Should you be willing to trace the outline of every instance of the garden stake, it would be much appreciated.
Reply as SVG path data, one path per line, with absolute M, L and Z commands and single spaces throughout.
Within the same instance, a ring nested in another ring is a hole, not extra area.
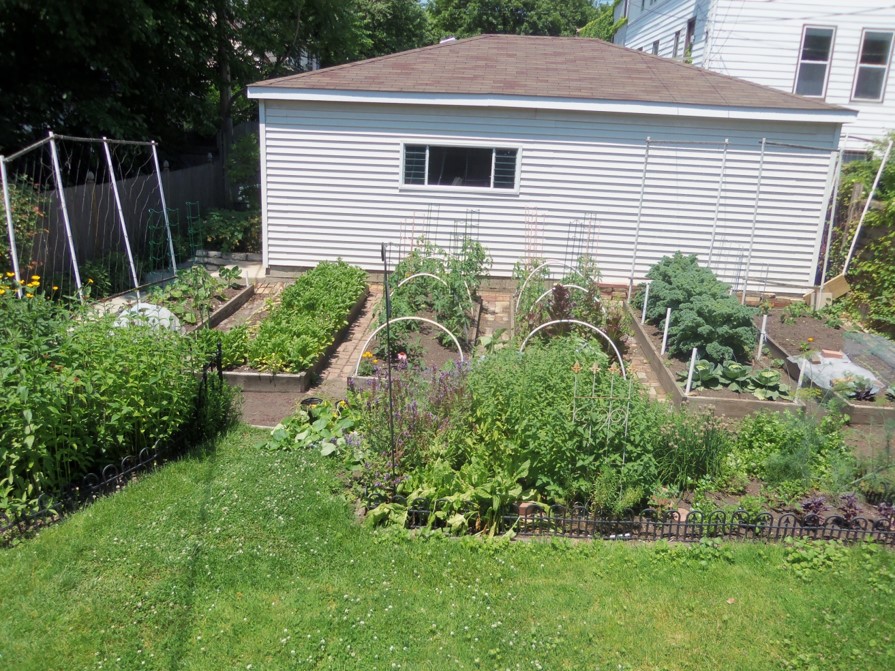
M 645 287 L 644 300 L 642 309 L 641 320 L 641 324 L 644 324 L 646 315 L 649 296 L 650 286 L 648 282 Z
M 172 274 L 176 275 L 177 266 L 176 265 L 176 258 L 170 224 L 169 214 L 166 203 L 165 194 L 158 158 L 157 143 L 152 140 L 151 145 L 154 165 L 158 183 L 163 216 L 167 235 L 167 239 L 171 261 L 171 266 Z
M 395 451 L 394 428 L 393 394 L 392 379 L 392 357 L 390 333 L 391 307 L 388 284 L 388 270 L 386 258 L 386 242 L 381 243 L 381 257 L 383 262 L 384 272 L 384 292 L 386 304 L 386 344 L 387 366 L 387 378 L 389 394 L 389 429 L 391 456 L 392 478 L 392 487 L 395 487 L 396 474 Z
M 63 219 L 69 250 L 72 262 L 72 268 L 79 298 L 83 304 L 84 297 L 77 258 L 67 206 L 61 172 L 56 145 L 53 132 L 49 131 L 49 142 L 53 169 L 55 189 Z
M 669 330 L 671 314 L 671 308 L 669 307 L 666 312 L 662 345 L 660 354 L 665 355 Z
M 753 252 L 758 219 L 759 206 L 767 139 L 762 137 L 761 144 L 761 149 L 758 167 L 757 183 L 753 211 L 751 231 L 741 297 L 741 304 L 745 305 Z
M 12 261 L 13 270 L 16 279 L 21 279 L 18 261 L 18 252 L 16 246 L 16 242 L 10 200 L 5 157 L 0 156 L 0 175 L 2 175 L 2 183 L 5 215 L 10 243 L 10 257 Z M 22 290 L 20 285 L 16 289 L 18 298 L 22 298 Z
M 691 390 L 692 383 L 697 355 L 697 349 L 695 346 L 692 351 L 691 359 L 689 369 L 685 392 L 685 395 L 689 395 Z
M 800 370 L 795 392 L 793 395 L 793 403 L 796 404 L 798 403 L 798 391 L 800 390 L 803 380 L 805 370 L 805 366 L 806 360 L 801 358 L 799 364 Z
M 767 314 L 763 315 L 763 316 L 758 347 L 756 354 L 756 361 L 760 360 L 764 344 L 766 337 L 766 332 L 768 316 Z
M 103 146 L 109 172 L 109 182 L 111 186 L 117 211 L 125 248 L 129 263 L 131 273 L 131 277 L 136 293 L 138 304 L 141 300 L 139 289 L 139 281 L 137 275 L 131 246 L 116 178 L 109 144 L 106 137 L 103 137 Z

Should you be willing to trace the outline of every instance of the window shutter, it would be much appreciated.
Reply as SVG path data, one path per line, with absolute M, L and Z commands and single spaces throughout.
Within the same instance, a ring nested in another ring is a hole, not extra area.
M 426 173 L 426 145 L 405 145 L 404 166 L 404 184 L 424 185 Z
M 516 185 L 516 167 L 518 150 L 514 149 L 496 149 L 495 152 L 493 186 L 497 189 L 514 189 Z

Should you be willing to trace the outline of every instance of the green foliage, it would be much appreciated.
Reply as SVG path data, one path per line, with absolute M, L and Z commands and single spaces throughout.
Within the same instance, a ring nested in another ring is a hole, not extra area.
M 13 220 L 14 232 L 19 254 L 24 250 L 30 251 L 34 239 L 46 231 L 47 213 L 50 206 L 49 193 L 44 192 L 39 184 L 32 183 L 26 175 L 18 175 L 8 182 L 8 195 L 10 202 L 10 211 Z M 7 221 L 5 200 L 0 196 L 0 220 L 4 225 L 4 234 L 0 236 L 0 270 L 9 271 L 13 270 L 9 238 L 5 228 Z M 40 269 L 20 267 L 20 274 L 27 276 Z M 25 259 L 21 257 L 20 262 L 25 264 Z
M 784 566 L 795 573 L 802 580 L 809 581 L 818 574 L 831 572 L 835 574 L 841 573 L 843 565 L 848 558 L 847 549 L 838 541 L 814 541 L 806 539 L 795 539 L 790 536 L 783 540 L 786 545 L 784 556 Z
M 249 133 L 236 140 L 230 149 L 225 167 L 231 186 L 238 194 L 237 200 L 249 208 L 259 220 L 258 229 L 251 231 L 256 234 L 250 244 L 260 245 L 260 148 L 258 135 L 254 133 Z M 258 249 L 233 249 L 221 250 L 224 251 L 243 251 L 254 252 Z
M 614 0 L 614 2 L 601 4 L 597 7 L 598 15 L 578 31 L 578 36 L 588 38 L 597 38 L 608 42 L 612 42 L 613 38 L 618 30 L 627 24 L 627 17 L 623 16 L 619 19 L 615 21 L 614 13 L 617 6 L 622 3 L 622 0 Z
M 651 280 L 647 320 L 658 326 L 663 327 L 667 309 L 673 310 L 669 329 L 668 350 L 671 355 L 686 358 L 695 346 L 705 358 L 716 363 L 728 360 L 748 359 L 755 342 L 755 331 L 752 321 L 754 310 L 742 305 L 728 293 L 729 286 L 719 281 L 709 269 L 699 266 L 697 257 L 676 252 L 673 256 L 665 257 L 650 269 L 646 277 Z M 644 290 L 640 289 L 635 298 L 635 305 L 642 306 Z
M 319 449 L 322 456 L 338 455 L 351 446 L 348 437 L 354 427 L 355 422 L 344 404 L 334 405 L 328 401 L 308 408 L 302 407 L 295 413 L 274 428 L 269 439 L 265 445 L 265 449 L 280 450 L 305 449 L 311 448 Z
M 301 276 L 281 293 L 281 302 L 272 308 L 267 316 L 249 337 L 247 356 L 249 365 L 257 370 L 296 373 L 306 370 L 315 363 L 332 343 L 339 330 L 345 326 L 351 308 L 366 290 L 366 273 L 360 268 L 339 261 L 321 263 Z
M 225 300 L 224 290 L 239 277 L 239 273 L 229 272 L 226 279 L 215 278 L 204 267 L 196 265 L 178 272 L 174 280 L 167 284 L 150 291 L 148 301 L 168 308 L 183 324 L 194 325 L 209 317 L 213 310 L 216 301 Z
M 199 224 L 200 233 L 203 249 L 216 250 L 226 253 L 235 252 L 244 252 L 255 253 L 260 251 L 261 245 L 261 215 L 259 209 L 251 209 L 247 211 L 225 210 L 212 210 L 205 215 Z
M 747 476 L 761 478 L 772 487 L 785 490 L 790 498 L 799 496 L 813 488 L 821 489 L 829 484 L 835 466 L 848 451 L 841 434 L 841 421 L 832 415 L 819 420 L 812 416 L 787 412 L 783 413 L 757 413 L 744 419 L 740 425 L 734 450 L 736 460 Z
M 370 58 L 421 47 L 427 45 L 428 15 L 419 0 L 356 0 L 364 38 L 358 48 L 357 58 Z
M 392 318 L 407 316 L 420 316 L 424 313 L 434 313 L 432 318 L 453 333 L 462 345 L 469 345 L 468 340 L 474 303 L 482 276 L 487 273 L 491 260 L 483 246 L 472 238 L 465 238 L 457 254 L 453 254 L 422 239 L 419 246 L 398 263 L 390 277 Z M 407 321 L 391 325 L 393 351 L 413 352 L 409 336 L 411 332 L 419 330 L 419 322 Z M 437 337 L 444 346 L 454 348 L 453 341 L 438 329 Z M 379 306 L 378 325 L 385 324 L 385 301 Z M 384 336 L 379 338 L 377 352 L 384 357 L 386 345 Z M 399 287 L 401 281 L 419 273 L 427 273 L 436 277 L 416 277 Z
M 432 0 L 427 4 L 436 37 L 454 36 L 459 38 L 482 34 L 556 35 L 575 35 L 577 30 L 603 16 L 588 0 Z
M 88 472 L 153 445 L 173 441 L 185 433 L 200 438 L 213 432 L 215 427 L 230 422 L 232 397 L 228 390 L 213 388 L 201 416 L 194 415 L 200 384 L 195 372 L 205 361 L 194 357 L 190 339 L 177 333 L 138 324 L 114 328 L 114 315 L 100 318 L 85 311 L 70 312 L 68 308 L 39 294 L 27 299 L 17 299 L 9 292 L 0 295 L 0 494 L 0 511 L 21 512 L 31 507 L 42 492 L 52 495 Z
M 732 450 L 732 442 L 730 434 L 714 414 L 693 412 L 679 410 L 669 413 L 661 429 L 659 439 L 655 447 L 654 455 L 657 465 L 659 481 L 664 485 L 682 491 L 692 488 L 701 477 L 715 477 L 719 475 L 727 455 Z

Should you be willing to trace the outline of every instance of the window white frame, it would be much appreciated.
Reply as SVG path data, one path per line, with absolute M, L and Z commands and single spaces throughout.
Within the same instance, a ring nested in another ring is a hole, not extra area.
M 463 193 L 514 196 L 518 196 L 520 192 L 521 172 L 523 149 L 519 144 L 499 142 L 465 141 L 441 140 L 429 141 L 422 139 L 403 139 L 400 145 L 399 190 L 418 191 L 440 191 L 452 193 Z M 406 148 L 408 146 L 426 146 L 426 161 L 424 172 L 426 181 L 428 181 L 429 155 L 429 147 L 492 149 L 491 182 L 490 187 L 441 185 L 433 184 L 404 184 Z M 497 188 L 493 187 L 496 150 L 516 150 L 516 162 L 513 189 Z
M 893 47 L 895 47 L 895 30 L 891 29 L 870 29 L 863 29 L 856 60 L 856 64 L 853 81 L 851 100 L 855 102 L 866 102 L 871 103 L 884 101 L 886 88 L 888 83 L 888 77 L 891 66 L 893 55 Z M 861 58 L 866 37 L 868 33 L 887 34 L 890 36 L 889 48 L 885 65 L 867 64 L 861 64 Z M 856 97 L 856 92 L 858 81 L 858 77 L 862 68 L 878 70 L 883 70 L 883 76 L 880 88 L 880 94 L 878 98 Z
M 792 92 L 804 97 L 817 98 L 825 98 L 827 91 L 837 32 L 836 26 L 820 25 L 806 25 L 803 26 L 801 39 L 798 50 L 795 75 L 793 83 Z M 806 36 L 809 30 L 821 30 L 830 32 L 830 47 L 825 61 L 807 60 L 803 60 L 803 54 Z M 810 94 L 797 93 L 802 66 L 807 63 L 815 65 L 820 64 L 824 64 L 825 68 L 822 90 L 819 94 Z

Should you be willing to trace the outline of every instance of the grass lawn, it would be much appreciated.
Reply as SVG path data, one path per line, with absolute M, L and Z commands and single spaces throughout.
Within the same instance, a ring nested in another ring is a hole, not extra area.
M 895 553 L 870 546 L 815 557 L 803 552 L 804 575 L 792 569 L 794 553 L 781 546 L 737 544 L 695 551 L 648 544 L 541 542 L 485 543 L 475 539 L 410 539 L 399 533 L 376 533 L 358 526 L 335 473 L 316 453 L 269 453 L 257 449 L 267 434 L 243 427 L 223 438 L 214 450 L 171 464 L 13 548 L 0 551 L 0 669 L 413 669 L 895 669 Z

